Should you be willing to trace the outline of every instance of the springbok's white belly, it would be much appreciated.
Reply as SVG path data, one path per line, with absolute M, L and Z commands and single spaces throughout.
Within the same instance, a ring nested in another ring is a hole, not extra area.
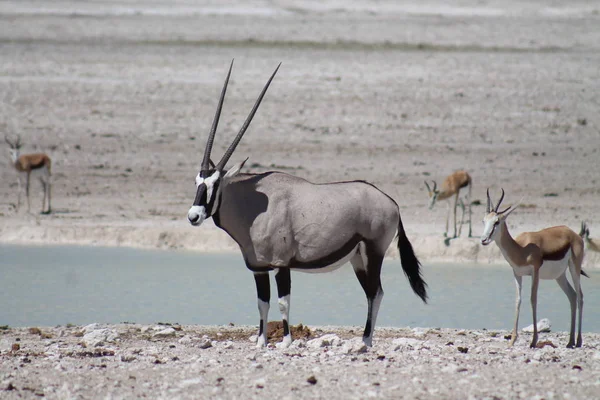
M 360 243 L 344 257 L 333 264 L 324 267 L 318 268 L 291 268 L 292 271 L 298 271 L 308 273 L 324 273 L 331 272 L 338 269 L 349 261 L 356 253 L 358 248 L 361 244 Z
M 544 261 L 540 269 L 540 279 L 550 280 L 551 279 L 556 279 L 564 273 L 568 267 L 568 262 L 571 257 L 571 250 L 568 250 L 563 259 L 559 260 L 553 261 L 548 260 Z M 533 271 L 533 267 L 529 265 L 528 266 L 518 267 L 513 266 L 514 271 L 517 276 L 531 276 Z

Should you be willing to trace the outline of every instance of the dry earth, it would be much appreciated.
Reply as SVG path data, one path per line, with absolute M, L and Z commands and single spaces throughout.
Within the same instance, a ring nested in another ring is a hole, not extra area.
M 234 251 L 236 245 L 210 223 L 194 231 L 184 218 L 195 193 L 193 183 L 228 62 L 237 59 L 215 149 L 216 156 L 227 147 L 271 71 L 281 61 L 283 65 L 232 162 L 250 156 L 247 170 L 254 173 L 276 168 L 318 182 L 366 178 L 398 201 L 407 232 L 422 261 L 502 262 L 495 246 L 481 247 L 476 238 L 442 241 L 445 206 L 428 211 L 424 179 L 441 179 L 455 169 L 468 169 L 474 180 L 474 199 L 484 203 L 487 186 L 496 195 L 504 187 L 507 205 L 523 198 L 523 206 L 509 218 L 513 233 L 564 224 L 578 231 L 581 220 L 587 220 L 593 236 L 600 237 L 600 218 L 597 209 L 600 169 L 600 5 L 587 1 L 463 1 L 450 6 L 441 1 L 397 2 L 288 1 L 256 2 L 250 8 L 240 2 L 160 1 L 62 1 L 58 2 L 6 1 L 0 2 L 0 133 L 21 134 L 27 152 L 45 151 L 53 158 L 53 214 L 39 216 L 40 192 L 34 181 L 31 213 L 16 209 L 16 174 L 6 158 L 0 173 L 0 243 L 82 244 Z M 100 398 L 297 397 L 518 398 L 594 398 L 599 394 L 599 335 L 587 334 L 584 349 L 564 351 L 564 334 L 549 334 L 548 339 L 560 347 L 529 350 L 524 337 L 516 349 L 506 349 L 503 333 L 442 331 L 378 330 L 374 349 L 357 355 L 349 338 L 340 345 L 313 348 L 301 340 L 292 349 L 255 351 L 246 337 L 216 340 L 211 347 L 201 350 L 202 336 L 238 328 L 184 327 L 173 336 L 158 339 L 150 328 L 126 325 L 105 327 L 116 332 L 116 340 L 97 347 L 80 345 L 82 327 L 43 328 L 41 336 L 22 329 L 3 330 L 0 373 L 1 397 Z M 473 206 L 474 236 L 480 234 L 483 206 Z M 598 252 L 586 258 L 586 269 L 600 266 Z M 326 330 L 346 337 L 349 328 Z

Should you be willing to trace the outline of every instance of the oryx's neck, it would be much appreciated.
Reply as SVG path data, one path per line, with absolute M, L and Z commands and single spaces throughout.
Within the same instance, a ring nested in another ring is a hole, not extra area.
M 495 240 L 503 255 L 512 266 L 522 266 L 526 264 L 526 255 L 524 254 L 524 250 L 514 239 L 511 235 L 505 222 L 501 222 L 500 227 L 499 226 L 500 232 L 499 236 Z

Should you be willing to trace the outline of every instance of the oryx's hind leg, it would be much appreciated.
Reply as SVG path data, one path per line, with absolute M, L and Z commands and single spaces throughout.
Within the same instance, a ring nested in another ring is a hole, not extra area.
M 368 347 L 372 346 L 372 339 L 378 313 L 382 298 L 384 293 L 381 285 L 380 276 L 383 259 L 383 255 L 378 254 L 367 246 L 363 241 L 358 246 L 356 254 L 350 259 L 356 275 L 366 295 L 368 303 L 368 308 L 367 319 L 363 336 L 363 341 Z
M 566 347 L 571 348 L 575 347 L 575 325 L 576 321 L 577 301 L 576 303 L 577 296 L 575 291 L 568 281 L 565 271 L 556 281 L 568 298 L 570 305 L 571 313 L 569 342 Z
M 257 347 L 263 347 L 267 345 L 267 327 L 270 297 L 270 287 L 269 272 L 254 272 L 254 277 L 256 285 L 258 302 L 258 307 L 260 316 L 258 338 L 257 343 Z
M 280 268 L 276 270 L 276 279 L 278 294 L 278 302 L 280 311 L 282 316 L 283 332 L 283 339 L 281 345 L 284 347 L 288 347 L 292 342 L 292 336 L 290 331 L 289 322 L 290 293 L 291 291 L 291 272 L 289 268 Z

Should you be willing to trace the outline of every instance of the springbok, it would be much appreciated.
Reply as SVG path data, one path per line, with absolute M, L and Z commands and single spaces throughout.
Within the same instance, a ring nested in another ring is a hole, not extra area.
M 37 174 L 44 190 L 44 196 L 42 204 L 42 214 L 49 214 L 51 211 L 51 159 L 46 153 L 33 153 L 20 155 L 20 151 L 22 144 L 20 136 L 17 136 L 16 141 L 10 141 L 6 135 L 5 140 L 9 146 L 9 150 L 13 166 L 19 173 L 18 180 L 18 188 L 17 211 L 20 209 L 21 189 L 21 175 L 25 174 L 25 189 L 27 198 L 28 212 L 30 212 L 30 182 L 32 173 Z M 47 211 L 44 210 L 47 203 Z
M 462 188 L 468 187 L 468 191 L 466 197 L 467 204 L 469 212 L 469 232 L 468 237 L 472 237 L 471 214 L 471 199 L 472 181 L 470 176 L 465 170 L 460 170 L 453 173 L 447 177 L 442 184 L 441 190 L 437 190 L 437 183 L 432 180 L 433 188 L 425 181 L 426 186 L 430 200 L 428 209 L 432 210 L 436 202 L 442 200 L 447 200 L 448 207 L 444 237 L 447 237 L 450 214 L 450 198 L 453 197 L 454 203 L 452 207 L 453 211 L 454 233 L 452 238 L 457 238 L 457 226 L 456 211 L 459 204 L 462 210 L 461 221 L 458 230 L 458 236 L 460 236 L 465 214 L 465 205 L 463 199 L 460 198 L 460 192 Z
M 533 336 L 530 347 L 536 347 L 538 338 L 537 323 L 537 295 L 540 279 L 554 279 L 567 296 L 569 300 L 571 309 L 571 320 L 569 341 L 567 347 L 582 347 L 582 338 L 581 334 L 582 324 L 583 295 L 580 282 L 581 275 L 588 276 L 581 268 L 584 255 L 583 239 L 577 234 L 566 226 L 557 226 L 548 228 L 535 232 L 524 232 L 513 239 L 508 230 L 506 223 L 507 216 L 518 207 L 519 203 L 511 206 L 502 211 L 498 211 L 504 196 L 504 189 L 496 206 L 492 209 L 492 203 L 488 188 L 486 214 L 483 220 L 484 228 L 481 243 L 487 245 L 494 241 L 513 270 L 516 286 L 516 309 L 515 318 L 510 345 L 514 345 L 518 335 L 517 331 L 521 299 L 522 276 L 532 276 L 531 301 L 533 316 Z M 575 325 L 577 307 L 579 311 L 578 335 L 575 343 Z M 575 289 L 575 291 L 565 275 L 568 267 Z
M 582 237 L 587 245 L 587 250 L 593 251 L 596 252 L 600 252 L 600 240 L 596 238 L 590 238 L 590 232 L 585 221 L 582 221 L 579 235 Z
M 267 345 L 266 329 L 270 298 L 270 284 L 269 271 L 275 270 L 279 308 L 282 315 L 284 335 L 281 346 L 287 347 L 292 341 L 289 325 L 291 279 L 290 271 L 325 272 L 335 270 L 350 261 L 367 298 L 368 309 L 363 341 L 367 346 L 372 346 L 372 337 L 380 304 L 383 296 L 380 274 L 385 253 L 397 233 L 397 246 L 400 253 L 402 267 L 414 292 L 426 303 L 427 298 L 426 285 L 421 275 L 420 264 L 405 233 L 396 201 L 371 184 L 363 181 L 314 184 L 301 178 L 284 173 L 272 171 L 259 174 L 239 173 L 247 159 L 225 170 L 225 166 L 250 123 L 266 91 L 279 68 L 275 69 L 239 132 L 219 162 L 215 166 L 209 158 L 232 66 L 232 62 L 223 87 L 199 172 L 196 177 L 196 195 L 187 217 L 192 226 L 199 226 L 205 219 L 212 217 L 216 226 L 226 231 L 240 247 L 246 266 L 254 275 L 258 299 L 259 323 L 257 346 Z

